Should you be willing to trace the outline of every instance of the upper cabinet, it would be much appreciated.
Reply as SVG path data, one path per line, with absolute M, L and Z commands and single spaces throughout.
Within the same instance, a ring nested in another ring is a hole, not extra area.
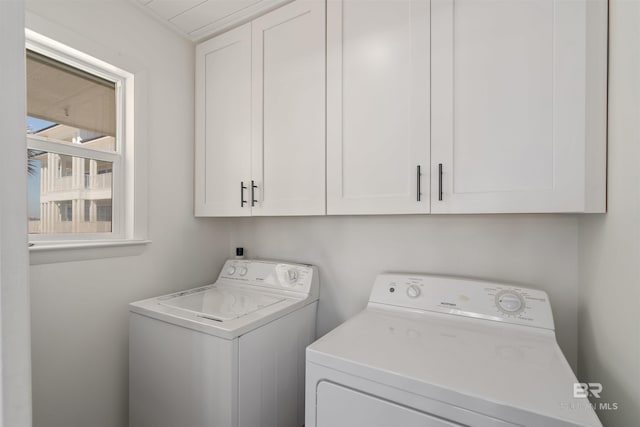
M 297 0 L 252 22 L 253 37 L 252 86 L 253 101 L 252 124 L 252 181 L 258 185 L 252 215 L 325 215 L 325 6 L 323 1 L 309 0 Z
M 199 45 L 196 52 L 196 138 L 195 211 L 197 216 L 301 215 L 325 215 L 325 2 L 313 0 L 297 0 L 251 22 Z
M 606 133 L 607 1 L 597 0 L 326 0 L 315 0 L 295 0 L 245 25 L 197 46 L 196 214 L 217 216 L 268 215 L 592 212 L 606 211 Z
M 593 212 L 604 212 L 606 196 L 606 0 L 379 0 L 328 0 L 328 27 L 327 210 L 329 214 L 373 214 L 429 212 L 440 213 Z
M 252 213 L 245 202 L 250 192 L 246 187 L 251 180 L 251 84 L 252 80 L 251 65 L 251 24 L 246 24 L 198 46 L 196 52 L 196 134 L 195 157 L 195 216 L 247 216 Z
M 606 151 L 606 0 L 538 0 L 516 1 L 492 0 L 432 0 L 431 5 L 431 198 L 432 213 L 583 212 L 605 212 Z
M 425 0 L 328 0 L 327 8 L 327 214 L 393 214 L 429 212 L 429 137 L 429 82 L 430 34 L 429 2 Z

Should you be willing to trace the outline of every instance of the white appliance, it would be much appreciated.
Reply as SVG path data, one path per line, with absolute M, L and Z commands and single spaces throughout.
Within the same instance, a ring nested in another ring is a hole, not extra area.
M 542 291 L 467 279 L 423 275 L 383 274 L 376 279 L 367 308 L 311 345 L 307 348 L 306 427 L 519 426 L 602 426 L 587 399 L 573 397 L 576 378 L 556 342 L 551 308 L 547 295 Z
M 137 302 L 130 304 L 130 427 L 301 427 L 304 423 L 304 350 L 315 338 L 318 291 L 318 272 L 315 266 L 255 260 L 229 260 L 225 264 L 216 282 L 211 285 Z

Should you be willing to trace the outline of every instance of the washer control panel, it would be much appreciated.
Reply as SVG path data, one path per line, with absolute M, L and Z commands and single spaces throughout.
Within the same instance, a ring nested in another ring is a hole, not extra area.
M 304 293 L 310 293 L 314 279 L 314 268 L 309 265 L 284 263 L 272 261 L 254 260 L 230 260 L 226 261 L 218 280 L 239 282 L 251 285 L 287 290 Z
M 403 308 L 413 311 L 430 311 L 530 326 L 554 330 L 554 324 L 551 308 L 547 294 L 543 291 L 511 285 L 464 278 L 415 274 L 381 274 L 377 278 L 371 293 L 369 305 L 379 307 L 392 306 L 396 309 Z

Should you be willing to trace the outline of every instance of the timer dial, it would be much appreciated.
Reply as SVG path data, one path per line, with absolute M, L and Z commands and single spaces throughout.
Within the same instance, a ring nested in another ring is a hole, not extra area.
M 421 289 L 416 285 L 411 285 L 407 287 L 407 295 L 411 298 L 417 298 L 421 293 Z
M 290 284 L 294 284 L 298 279 L 299 275 L 298 276 L 298 271 L 293 269 L 289 269 L 291 270 L 287 270 L 287 273 L 285 277 L 286 281 Z
M 495 298 L 496 305 L 500 311 L 508 315 L 515 315 L 521 313 L 525 307 L 525 303 L 523 298 L 518 292 L 511 290 L 505 290 L 498 293 Z

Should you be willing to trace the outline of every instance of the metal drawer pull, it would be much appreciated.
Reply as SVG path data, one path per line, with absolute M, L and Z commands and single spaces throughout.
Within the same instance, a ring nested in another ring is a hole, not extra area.
M 438 186 L 438 200 L 441 201 L 443 200 L 443 185 L 442 181 L 443 173 L 443 167 L 442 163 L 439 163 L 438 168 L 439 179 Z
M 252 208 L 258 201 L 255 198 L 255 194 L 254 190 L 259 187 L 256 185 L 255 184 L 253 179 L 251 182 L 251 204 Z
M 248 188 L 246 186 L 245 188 L 243 181 L 241 181 L 241 207 L 244 207 L 244 204 L 248 203 L 244 200 L 244 190 Z
M 419 165 L 417 165 L 417 201 L 420 202 L 421 200 L 421 166 Z

